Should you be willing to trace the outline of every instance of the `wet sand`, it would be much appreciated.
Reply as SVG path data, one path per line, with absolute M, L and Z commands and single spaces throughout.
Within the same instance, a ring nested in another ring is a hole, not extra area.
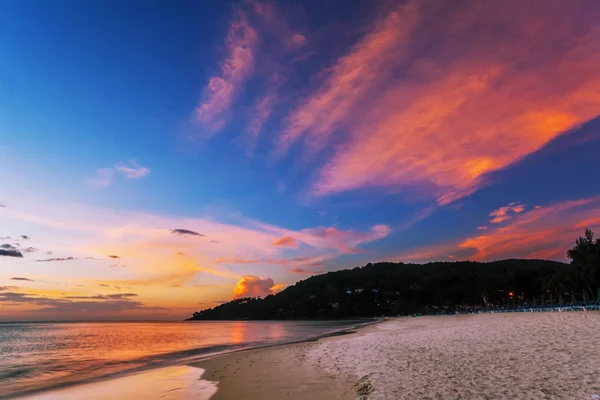
M 137 400 L 141 399 L 148 400 L 208 400 L 217 390 L 216 384 L 198 379 L 204 371 L 198 368 L 187 366 L 175 366 L 162 368 L 103 381 L 99 381 L 66 387 L 25 396 L 17 398 L 24 400 L 104 400 L 112 399 L 127 400 Z
M 218 382 L 218 391 L 210 400 L 251 399 L 280 399 L 303 400 L 328 399 L 354 399 L 353 384 L 349 379 L 322 370 L 306 361 L 305 356 L 315 343 L 301 343 L 239 352 L 210 359 L 196 364 L 206 371 L 202 376 L 203 380 Z

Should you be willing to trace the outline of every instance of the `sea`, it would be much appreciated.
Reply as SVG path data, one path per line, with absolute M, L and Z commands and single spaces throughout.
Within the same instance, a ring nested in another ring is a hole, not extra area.
M 121 379 L 124 386 L 130 386 L 129 381 L 121 378 L 143 372 L 149 373 L 160 368 L 163 372 L 155 379 L 164 379 L 171 374 L 174 380 L 191 373 L 184 365 L 224 353 L 279 344 L 299 342 L 339 333 L 365 324 L 365 320 L 357 321 L 234 321 L 136 322 L 75 322 L 53 323 L 0 323 L 0 399 L 17 398 L 41 399 L 62 398 L 42 395 L 53 389 L 62 388 L 77 384 L 90 384 L 100 381 Z M 195 374 L 194 382 L 198 380 L 199 374 Z

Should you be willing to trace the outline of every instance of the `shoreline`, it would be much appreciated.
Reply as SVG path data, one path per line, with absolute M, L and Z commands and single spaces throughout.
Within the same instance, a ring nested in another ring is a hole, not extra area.
M 105 384 L 111 382 L 151 373 L 157 371 L 180 366 L 187 366 L 198 368 L 198 364 L 213 359 L 233 355 L 242 352 L 266 350 L 270 348 L 307 343 L 313 343 L 322 339 L 339 337 L 351 334 L 358 330 L 368 326 L 382 322 L 384 319 L 365 319 L 366 322 L 362 322 L 345 328 L 324 334 L 287 342 L 263 344 L 251 347 L 234 348 L 218 353 L 212 353 L 202 354 L 188 358 L 175 359 L 161 362 L 157 364 L 150 364 L 122 371 L 109 373 L 108 374 L 75 382 L 59 383 L 47 387 L 30 389 L 6 396 L 0 395 L 0 399 L 19 399 L 24 400 L 37 398 L 46 395 L 50 393 L 74 390 L 90 385 Z M 204 371 L 202 375 L 207 375 Z
M 330 334 L 311 339 L 232 352 L 189 364 L 204 370 L 201 379 L 215 384 L 218 390 L 209 400 L 246 399 L 279 399 L 284 398 L 293 400 L 336 399 L 352 399 L 356 397 L 356 383 L 348 378 L 325 372 L 306 360 L 306 354 L 317 344 L 344 339 L 350 339 L 362 336 L 377 329 L 377 325 L 383 323 L 389 319 L 382 319 Z

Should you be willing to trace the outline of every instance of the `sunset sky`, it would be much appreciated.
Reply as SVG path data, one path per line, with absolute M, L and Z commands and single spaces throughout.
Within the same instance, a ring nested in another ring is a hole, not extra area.
M 565 251 L 586 228 L 600 230 L 600 0 L 586 0 L 252 1 L 79 1 L 7 0 L 0 8 L 0 320 L 123 319 L 180 319 L 238 296 L 264 296 L 315 274 L 380 261 L 493 260 L 518 257 L 566 260 Z

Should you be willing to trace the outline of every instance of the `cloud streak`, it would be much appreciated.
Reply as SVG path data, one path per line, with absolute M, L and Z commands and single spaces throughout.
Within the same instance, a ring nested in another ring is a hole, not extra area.
M 220 131 L 226 123 L 229 110 L 241 90 L 243 83 L 252 73 L 254 69 L 254 50 L 258 40 L 258 35 L 255 29 L 249 24 L 247 16 L 240 10 L 236 10 L 232 22 L 230 23 L 226 40 L 227 56 L 222 62 L 219 73 L 211 77 L 207 86 L 204 91 L 203 98 L 200 104 L 195 111 L 195 117 L 213 133 Z
M 140 165 L 134 159 L 128 163 L 120 163 L 115 165 L 115 169 L 119 172 L 125 177 L 129 179 L 138 179 L 146 176 L 150 173 L 149 169 Z
M 491 218 L 490 223 L 494 224 L 503 222 L 511 219 L 515 215 L 524 211 L 526 206 L 520 204 L 516 202 L 512 202 L 506 206 L 504 206 L 492 211 L 489 215 Z
M 318 173 L 311 189 L 314 195 L 327 195 L 369 187 L 398 191 L 415 187 L 443 205 L 468 195 L 487 184 L 489 174 L 502 169 L 537 150 L 562 133 L 600 114 L 600 32 L 596 22 L 600 16 L 600 6 L 593 2 L 580 2 L 577 7 L 566 1 L 529 2 L 511 1 L 478 2 L 462 1 L 409 1 L 395 8 L 374 24 L 373 28 L 345 55 L 335 62 L 318 88 L 292 111 L 278 141 L 277 153 L 283 157 L 295 143 L 302 141 L 304 156 L 311 156 L 330 146 L 333 135 L 339 145 Z
M 171 232 L 172 234 L 180 236 L 206 236 L 202 234 L 191 230 L 185 229 L 172 229 Z
M 517 214 L 503 226 L 492 226 L 485 230 L 477 230 L 476 234 L 456 241 L 429 246 L 395 257 L 400 261 L 419 261 L 442 260 L 450 258 L 460 260 L 468 259 L 479 261 L 488 261 L 509 258 L 533 258 L 552 259 L 560 261 L 566 261 L 566 250 L 573 245 L 574 241 L 587 228 L 594 230 L 600 229 L 600 196 L 577 200 L 565 201 L 535 208 Z

